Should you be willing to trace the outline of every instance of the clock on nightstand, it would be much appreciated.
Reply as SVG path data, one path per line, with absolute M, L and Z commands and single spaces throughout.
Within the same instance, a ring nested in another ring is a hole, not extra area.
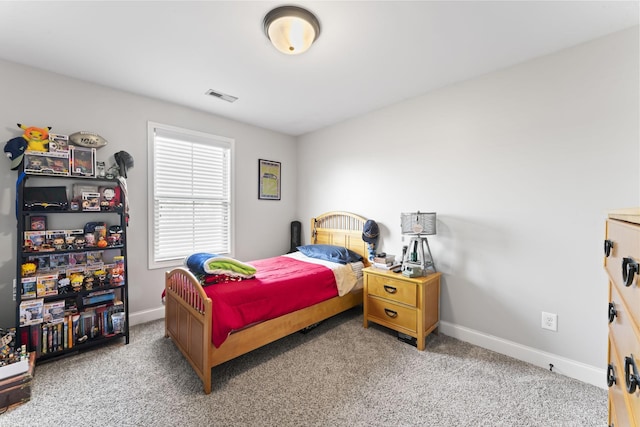
M 373 322 L 417 339 L 417 349 L 422 351 L 425 347 L 426 336 L 436 329 L 439 323 L 440 273 L 436 272 L 425 276 L 411 278 L 389 271 L 371 267 L 363 269 L 364 279 L 364 328 L 368 327 L 369 322 Z

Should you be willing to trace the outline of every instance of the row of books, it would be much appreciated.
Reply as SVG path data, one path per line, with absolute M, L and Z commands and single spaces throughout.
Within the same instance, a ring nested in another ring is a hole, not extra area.
M 124 307 L 122 301 L 116 301 L 112 303 L 90 308 L 80 313 L 64 315 L 61 319 L 53 322 L 34 324 L 21 328 L 21 342 L 27 345 L 27 350 L 35 352 L 37 357 L 70 349 L 89 340 L 114 335 L 112 317 L 115 313 L 124 312 Z

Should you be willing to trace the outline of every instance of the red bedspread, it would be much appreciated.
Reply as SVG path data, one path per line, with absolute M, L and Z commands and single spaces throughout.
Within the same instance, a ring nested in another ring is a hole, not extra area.
M 338 295 L 334 273 L 328 268 L 321 265 L 309 263 L 283 256 L 249 262 L 257 269 L 256 278 L 237 282 L 223 283 L 206 286 L 205 291 L 212 300 L 213 314 L 212 342 L 216 348 L 224 342 L 231 331 L 240 329 L 251 324 L 271 319 L 310 306 Z

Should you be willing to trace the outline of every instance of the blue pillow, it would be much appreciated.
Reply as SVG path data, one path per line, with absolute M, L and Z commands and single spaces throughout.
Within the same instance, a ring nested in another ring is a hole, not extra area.
M 362 261 L 363 257 L 356 253 L 346 248 L 332 245 L 318 244 L 320 245 L 314 245 L 298 246 L 297 249 L 305 255 L 311 258 L 319 259 L 338 263 L 345 264 L 352 262 Z

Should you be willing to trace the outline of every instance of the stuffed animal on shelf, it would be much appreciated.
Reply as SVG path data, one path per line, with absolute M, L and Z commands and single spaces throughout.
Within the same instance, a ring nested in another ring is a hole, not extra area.
M 33 151 L 48 152 L 49 136 L 49 130 L 51 130 L 51 127 L 41 128 L 30 126 L 32 127 L 28 127 L 19 123 L 18 122 L 17 126 L 25 131 L 22 136 L 27 142 L 27 149 Z

